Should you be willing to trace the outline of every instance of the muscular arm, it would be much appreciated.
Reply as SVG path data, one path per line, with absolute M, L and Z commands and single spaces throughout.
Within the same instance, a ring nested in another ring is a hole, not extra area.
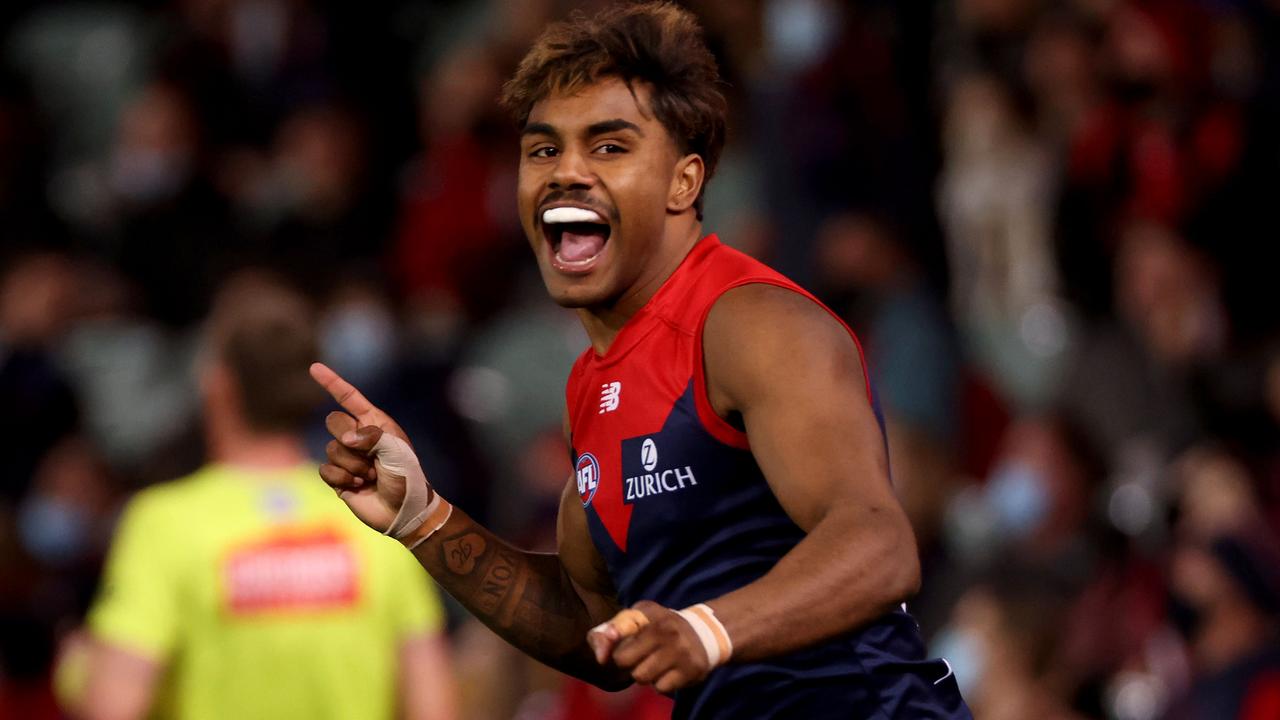
M 768 285 L 748 285 L 730 291 L 715 304 L 705 325 L 704 352 L 709 398 L 719 415 L 741 415 L 752 450 L 770 486 L 786 512 L 808 535 L 756 582 L 709 602 L 733 641 L 734 661 L 749 661 L 788 652 L 857 627 L 889 611 L 918 590 L 920 573 L 913 531 L 891 488 L 881 432 L 868 400 L 865 380 L 856 346 L 846 330 L 819 306 L 795 293 Z
M 607 689 L 620 689 L 630 683 L 630 675 L 596 662 L 585 640 L 588 629 L 612 616 L 619 609 L 586 531 L 585 516 L 577 499 L 576 486 L 571 480 L 562 497 L 558 526 L 558 554 L 525 552 L 510 545 L 455 508 L 447 524 L 414 550 L 414 554 L 439 585 L 500 636 L 524 652 L 554 668 Z
M 576 483 L 571 477 L 563 493 L 558 518 L 558 554 L 527 552 L 513 547 L 454 507 L 441 527 L 425 522 L 402 540 L 439 585 L 500 636 L 529 655 L 557 669 L 609 690 L 629 685 L 630 678 L 616 667 L 598 665 L 586 641 L 588 630 L 618 610 L 615 593 L 589 535 L 584 510 L 577 499 Z M 388 471 L 375 448 L 385 432 L 408 442 L 401 427 L 333 371 L 318 362 L 311 367 L 312 375 L 348 413 L 330 412 L 325 425 L 334 438 L 326 448 L 328 463 L 320 467 L 320 476 L 334 489 L 356 516 L 379 532 L 387 532 L 407 498 L 410 473 L 424 486 L 419 491 L 431 492 L 408 445 L 395 441 L 399 473 Z

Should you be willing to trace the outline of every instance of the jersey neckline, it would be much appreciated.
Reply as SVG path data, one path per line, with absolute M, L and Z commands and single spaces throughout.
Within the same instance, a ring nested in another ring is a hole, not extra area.
M 232 479 L 237 482 L 260 483 L 277 483 L 283 480 L 291 481 L 310 472 L 314 472 L 317 466 L 308 459 L 294 465 L 283 465 L 276 467 L 259 467 L 238 465 L 215 461 L 202 466 L 198 472 L 206 474 L 212 477 Z
M 590 363 L 596 367 L 605 367 L 615 364 L 628 354 L 653 328 L 654 324 L 643 322 L 647 318 L 658 314 L 676 285 L 676 278 L 703 259 L 721 245 L 716 233 L 710 233 L 702 237 L 688 252 L 677 267 L 653 295 L 621 328 L 608 349 L 602 354 L 596 351 L 593 346 L 588 346 L 587 353 Z

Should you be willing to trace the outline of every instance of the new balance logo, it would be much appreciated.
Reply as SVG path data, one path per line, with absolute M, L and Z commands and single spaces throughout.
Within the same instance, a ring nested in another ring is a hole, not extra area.
M 600 403 L 600 414 L 617 410 L 620 402 L 621 382 L 614 382 L 602 384 L 602 389 Z

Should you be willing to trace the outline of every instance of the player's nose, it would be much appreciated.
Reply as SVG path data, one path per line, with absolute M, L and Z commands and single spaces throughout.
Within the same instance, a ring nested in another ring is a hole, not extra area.
M 586 160 L 582 153 L 574 150 L 566 150 L 557 156 L 557 162 L 551 175 L 550 182 L 551 188 L 562 190 L 581 188 L 591 188 L 594 184 L 594 177 Z

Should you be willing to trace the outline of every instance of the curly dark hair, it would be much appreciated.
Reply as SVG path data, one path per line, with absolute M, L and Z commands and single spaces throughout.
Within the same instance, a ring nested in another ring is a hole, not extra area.
M 645 2 L 612 6 L 591 18 L 580 12 L 548 27 L 521 61 L 513 77 L 504 84 L 501 101 L 521 128 L 526 124 L 534 104 L 552 94 L 575 91 L 609 77 L 621 78 L 634 91 L 635 82 L 649 86 L 651 111 L 675 141 L 682 153 L 699 155 L 705 164 L 707 181 L 713 176 L 725 140 L 727 108 L 716 60 L 706 46 L 700 24 L 691 13 L 670 2 Z M 693 206 L 701 220 L 703 195 L 701 191 Z

